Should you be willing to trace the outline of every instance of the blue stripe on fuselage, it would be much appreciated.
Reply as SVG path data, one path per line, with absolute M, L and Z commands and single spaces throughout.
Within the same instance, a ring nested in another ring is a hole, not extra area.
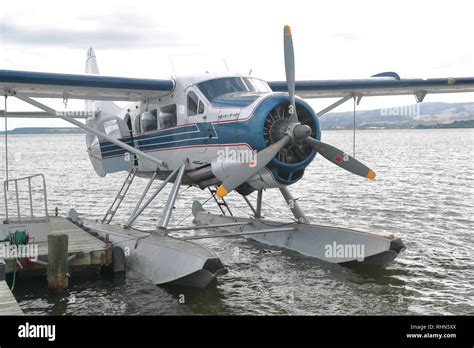
M 236 130 L 236 126 L 213 124 L 210 122 L 200 122 L 195 124 L 179 126 L 169 129 L 161 130 L 140 135 L 134 137 L 135 143 L 138 143 L 137 149 L 144 151 L 152 151 L 169 148 L 192 146 L 205 146 L 210 144 L 229 143 L 238 143 Z M 107 141 L 101 142 L 101 152 L 103 158 L 113 157 L 125 154 L 127 151 L 116 145 Z M 120 140 L 125 142 L 131 146 L 131 139 L 128 137 Z M 219 127 L 219 132 L 216 131 Z

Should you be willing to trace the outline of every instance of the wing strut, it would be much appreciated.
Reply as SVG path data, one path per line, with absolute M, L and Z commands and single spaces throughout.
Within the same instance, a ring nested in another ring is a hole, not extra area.
M 352 94 L 348 94 L 348 95 L 342 98 L 336 102 L 332 104 L 320 111 L 316 113 L 318 117 L 320 117 L 332 110 L 341 105 L 350 99 L 354 97 L 353 96 Z

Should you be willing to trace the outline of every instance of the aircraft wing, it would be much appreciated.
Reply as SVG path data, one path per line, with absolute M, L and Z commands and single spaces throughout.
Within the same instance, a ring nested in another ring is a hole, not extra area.
M 306 98 L 328 98 L 345 97 L 349 95 L 364 96 L 377 96 L 400 95 L 415 94 L 417 98 L 422 100 L 426 94 L 437 93 L 474 92 L 474 77 L 446 78 L 416 79 L 402 79 L 395 73 L 390 73 L 379 74 L 367 79 L 339 80 L 318 80 L 296 81 L 296 94 L 301 97 Z M 287 85 L 286 81 L 276 81 L 272 82 L 268 82 L 273 91 L 287 92 Z
M 159 80 L 155 79 L 128 78 L 122 77 L 112 77 L 100 75 L 78 75 L 22 71 L 4 70 L 0 70 L 0 90 L 9 94 L 16 93 L 20 93 L 29 97 L 48 98 L 60 98 L 94 100 L 135 101 L 161 97 L 168 94 L 173 90 L 175 85 L 172 79 Z

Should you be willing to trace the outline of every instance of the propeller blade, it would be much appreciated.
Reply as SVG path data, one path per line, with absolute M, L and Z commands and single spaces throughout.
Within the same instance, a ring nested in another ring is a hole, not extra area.
M 341 150 L 333 146 L 319 141 L 311 137 L 306 137 L 303 141 L 307 144 L 311 146 L 315 149 L 325 158 L 331 162 L 348 171 L 352 173 L 372 180 L 376 176 L 375 172 L 351 156 L 347 154 Z
M 290 102 L 290 122 L 294 123 L 298 122 L 298 118 L 296 113 L 295 94 L 295 62 L 293 44 L 292 36 L 290 27 L 287 25 L 285 25 L 284 30 L 284 48 L 285 70 L 289 96 Z
M 232 172 L 232 173 L 218 188 L 216 194 L 220 199 L 245 182 L 267 165 L 282 148 L 290 142 L 290 137 L 286 135 L 275 143 L 262 150 L 257 153 L 255 166 L 251 166 L 250 163 L 240 163 L 232 164 L 227 167 L 227 171 Z

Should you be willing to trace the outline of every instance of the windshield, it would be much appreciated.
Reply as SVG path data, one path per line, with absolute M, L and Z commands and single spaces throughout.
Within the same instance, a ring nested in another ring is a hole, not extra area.
M 271 92 L 270 88 L 266 82 L 258 79 L 243 77 L 230 77 L 224 78 L 215 79 L 207 81 L 197 84 L 197 86 L 204 95 L 210 102 L 214 99 L 226 94 L 238 92 L 256 92 L 260 93 Z

